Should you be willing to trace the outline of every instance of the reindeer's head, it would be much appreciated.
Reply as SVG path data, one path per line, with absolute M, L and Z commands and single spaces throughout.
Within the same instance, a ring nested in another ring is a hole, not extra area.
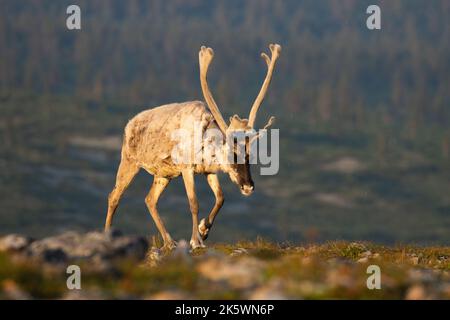
M 250 145 L 258 138 L 254 127 L 256 115 L 266 93 L 272 77 L 274 67 L 281 51 L 281 46 L 277 44 L 270 44 L 271 59 L 264 53 L 260 54 L 267 64 L 268 70 L 261 89 L 251 109 L 248 119 L 242 119 L 237 115 L 230 117 L 230 123 L 227 125 L 217 105 L 212 96 L 207 83 L 207 74 L 209 66 L 214 56 L 213 49 L 202 46 L 199 52 L 200 75 L 201 85 L 204 97 L 219 128 L 223 135 L 225 143 L 223 148 L 223 152 L 226 158 L 235 160 L 222 165 L 224 171 L 228 173 L 232 181 L 240 187 L 241 193 L 247 196 L 253 192 L 254 186 L 250 171 Z M 268 122 L 264 127 L 264 130 L 271 126 L 275 118 L 271 117 Z M 244 140 L 236 138 L 243 135 L 247 137 Z

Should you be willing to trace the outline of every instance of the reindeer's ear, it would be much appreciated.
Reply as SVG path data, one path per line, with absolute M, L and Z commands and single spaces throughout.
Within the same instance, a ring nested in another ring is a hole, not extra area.
M 234 116 L 230 117 L 230 128 L 232 128 L 234 130 L 246 130 L 248 126 L 248 119 L 242 119 L 237 115 L 232 115 Z
M 232 120 L 236 120 L 240 121 L 241 120 L 239 116 L 236 114 L 235 114 L 229 118 L 230 122 L 234 121 Z

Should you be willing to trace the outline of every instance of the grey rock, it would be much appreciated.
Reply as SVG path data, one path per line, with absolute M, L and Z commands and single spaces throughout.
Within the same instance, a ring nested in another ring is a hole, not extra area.
M 248 254 L 248 251 L 244 248 L 238 248 L 234 249 L 232 253 L 231 252 L 230 256 L 236 256 L 244 254 Z
M 369 260 L 369 258 L 367 257 L 363 257 L 359 259 L 358 258 L 357 263 L 359 263 L 363 264 L 368 262 Z
M 179 258 L 183 259 L 190 260 L 190 253 L 189 255 L 190 250 L 190 246 L 188 242 L 185 240 L 183 239 L 179 241 L 178 242 L 175 249 L 171 252 L 171 258 Z
M 61 249 L 57 248 L 53 248 L 37 247 L 34 251 L 32 255 L 33 258 L 37 258 L 43 262 L 53 264 L 58 264 L 67 262 L 68 258 L 65 252 Z
M 361 254 L 362 257 L 368 257 L 368 258 L 372 256 L 372 252 L 369 250 L 366 251 L 362 253 Z
M 114 231 L 109 233 L 97 232 L 90 232 L 85 234 L 74 232 L 65 232 L 59 235 L 32 242 L 26 250 L 27 256 L 48 263 L 55 264 L 70 261 L 86 261 L 93 262 L 94 265 L 99 266 L 103 269 L 109 269 L 107 262 L 119 258 L 131 258 L 140 260 L 145 257 L 148 247 L 148 243 L 145 238 L 134 236 L 123 236 L 118 232 Z
M 437 277 L 431 270 L 421 269 L 412 269 L 408 271 L 409 280 L 412 282 L 425 283 L 429 283 L 435 281 L 436 281 Z
M 197 264 L 196 268 L 202 277 L 211 281 L 218 282 L 224 282 L 233 288 L 238 289 L 249 289 L 257 286 L 263 281 L 261 271 L 265 263 L 254 258 L 245 257 L 237 261 L 227 258 L 209 258 Z
M 32 242 L 33 241 L 31 238 L 24 236 L 16 234 L 11 234 L 0 238 L 0 252 L 16 252 L 21 251 L 28 247 Z

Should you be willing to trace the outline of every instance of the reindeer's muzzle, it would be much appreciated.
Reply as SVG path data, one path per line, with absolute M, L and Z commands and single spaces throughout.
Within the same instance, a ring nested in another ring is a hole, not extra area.
M 254 190 L 254 186 L 252 185 L 241 185 L 240 190 L 241 190 L 241 194 L 245 195 L 243 196 L 247 196 L 251 195 Z

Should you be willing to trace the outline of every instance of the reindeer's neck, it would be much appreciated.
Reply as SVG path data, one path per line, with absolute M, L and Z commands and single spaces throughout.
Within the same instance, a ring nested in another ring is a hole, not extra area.
M 219 173 L 217 172 L 229 173 L 230 167 L 226 160 L 226 153 L 225 146 L 217 150 L 216 149 L 214 154 L 210 154 L 203 149 L 204 153 L 202 159 L 202 163 L 197 165 L 195 171 L 198 173 Z

